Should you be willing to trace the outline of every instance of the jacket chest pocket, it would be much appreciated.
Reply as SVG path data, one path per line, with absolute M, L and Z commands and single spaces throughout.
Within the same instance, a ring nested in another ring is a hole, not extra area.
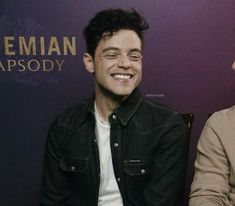
M 82 181 L 83 183 L 85 179 L 86 181 L 88 174 L 88 157 L 86 158 L 75 157 L 67 156 L 63 156 L 60 162 L 60 167 L 65 175 L 70 179 L 72 179 L 80 182 Z
M 81 158 L 71 157 L 63 156 L 62 161 L 61 159 L 60 165 L 61 169 L 66 172 L 77 173 L 82 173 L 86 171 L 87 169 L 88 171 L 88 158 Z
M 84 198 L 88 198 L 88 194 L 90 194 L 91 188 L 91 179 L 89 176 L 89 168 L 88 164 L 89 162 L 89 158 L 78 157 L 70 156 L 63 156 L 60 162 L 60 167 L 65 177 L 69 182 L 71 186 L 71 191 L 76 192 L 75 196 Z
M 143 199 L 143 195 L 145 188 L 147 185 L 149 181 L 151 165 L 150 161 L 136 160 L 125 160 L 124 163 L 124 170 L 125 174 L 126 186 L 128 197 L 130 199 L 135 200 L 139 199 Z

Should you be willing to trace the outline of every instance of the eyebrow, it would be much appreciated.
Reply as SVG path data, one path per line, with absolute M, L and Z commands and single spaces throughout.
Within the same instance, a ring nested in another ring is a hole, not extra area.
M 119 51 L 121 50 L 115 47 L 110 47 L 106 48 L 101 52 L 104 53 L 111 50 Z
M 132 49 L 131 48 L 130 52 L 137 52 L 142 53 L 142 51 L 140 49 L 136 48 Z
M 101 52 L 104 53 L 111 50 L 118 51 L 120 51 L 120 49 L 116 47 L 110 47 L 106 48 Z M 141 50 L 137 48 L 133 48 L 132 50 L 131 48 L 129 52 L 137 52 L 142 53 L 142 51 Z

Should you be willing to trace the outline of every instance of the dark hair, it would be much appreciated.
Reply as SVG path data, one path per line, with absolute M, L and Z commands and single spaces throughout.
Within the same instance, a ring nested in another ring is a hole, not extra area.
M 122 29 L 128 29 L 133 30 L 137 34 L 143 44 L 143 33 L 147 30 L 149 26 L 144 17 L 139 14 L 138 12 L 133 9 L 131 11 L 127 11 L 120 9 L 108 9 L 97 13 L 95 17 L 91 19 L 88 25 L 84 30 L 84 34 L 86 42 L 87 50 L 87 51 L 90 55 L 94 56 L 95 51 L 98 44 L 100 40 L 104 37 L 103 35 L 107 32 L 108 36 L 112 36 L 114 32 L 118 31 Z

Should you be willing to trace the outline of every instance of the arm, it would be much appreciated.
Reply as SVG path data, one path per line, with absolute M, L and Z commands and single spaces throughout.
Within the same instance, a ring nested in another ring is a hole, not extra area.
M 164 127 L 161 131 L 161 139 L 159 143 L 159 147 L 157 149 L 154 161 L 150 179 L 150 183 L 146 189 L 145 194 L 146 205 L 151 206 L 161 206 L 159 205 L 168 206 L 175 206 L 176 204 L 181 198 L 184 185 L 185 174 L 187 161 L 188 141 L 186 137 L 186 130 L 181 118 L 177 114 L 172 114 L 168 120 Z
M 55 121 L 50 128 L 49 131 L 46 143 L 44 158 L 43 169 L 43 174 L 40 195 L 40 206 L 54 206 L 65 205 L 64 202 L 68 197 L 70 193 L 69 184 L 60 167 L 60 162 L 62 158 L 63 151 L 62 147 L 63 141 L 63 128 L 58 127 Z
M 230 205 L 228 200 L 229 186 L 228 182 L 229 168 L 229 163 L 221 141 L 219 136 L 215 129 L 212 125 L 213 125 L 211 117 L 206 124 L 203 130 L 200 138 L 198 144 L 197 153 L 197 157 L 195 163 L 195 174 L 193 182 L 191 186 L 190 202 L 189 205 L 192 206 L 221 206 Z

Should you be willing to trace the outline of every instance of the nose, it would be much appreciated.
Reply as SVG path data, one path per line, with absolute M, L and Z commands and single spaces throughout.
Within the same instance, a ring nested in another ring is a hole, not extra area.
M 131 67 L 131 64 L 129 59 L 127 55 L 123 55 L 119 57 L 121 58 L 118 59 L 118 66 L 121 68 L 127 69 Z

